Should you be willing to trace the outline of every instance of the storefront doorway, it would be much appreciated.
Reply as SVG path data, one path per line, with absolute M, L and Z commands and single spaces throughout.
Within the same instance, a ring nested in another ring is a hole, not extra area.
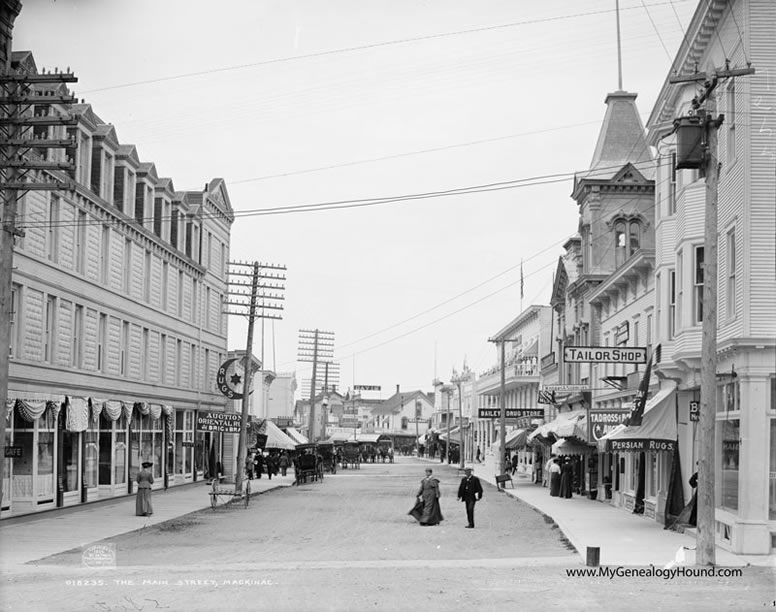
M 105 410 L 99 420 L 99 439 L 98 446 L 99 460 L 98 475 L 99 497 L 111 497 L 128 493 L 128 476 L 127 418 L 122 411 L 115 421 L 111 419 Z

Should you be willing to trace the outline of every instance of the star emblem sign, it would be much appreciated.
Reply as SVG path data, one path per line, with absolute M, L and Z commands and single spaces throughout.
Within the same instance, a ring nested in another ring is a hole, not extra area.
M 242 377 L 238 374 L 234 373 L 231 377 L 230 382 L 234 385 L 236 386 L 242 382 Z

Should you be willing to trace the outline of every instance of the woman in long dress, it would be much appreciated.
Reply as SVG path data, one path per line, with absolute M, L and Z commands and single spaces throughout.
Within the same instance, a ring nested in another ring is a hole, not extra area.
M 143 462 L 141 471 L 137 473 L 136 480 L 138 488 L 136 498 L 136 516 L 149 516 L 153 514 L 153 510 L 151 500 L 151 487 L 154 482 L 153 476 L 149 468 L 153 466 L 153 462 Z
M 561 476 L 561 469 L 558 458 L 555 458 L 550 467 L 549 482 L 550 496 L 557 497 L 560 495 Z
M 416 495 L 417 499 L 416 506 L 409 512 L 422 526 L 435 525 L 439 524 L 443 519 L 439 502 L 440 493 L 439 488 L 439 481 L 433 477 L 431 469 L 425 469 L 426 476 L 421 482 L 420 487 Z
M 566 458 L 561 469 L 560 488 L 560 498 L 572 498 L 573 473 L 573 467 L 570 459 Z

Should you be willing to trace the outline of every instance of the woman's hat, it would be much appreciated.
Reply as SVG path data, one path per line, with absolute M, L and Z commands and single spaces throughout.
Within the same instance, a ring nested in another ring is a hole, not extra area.
M 146 461 L 142 462 L 142 467 L 144 468 L 151 467 L 153 466 L 153 462 L 149 461 Z

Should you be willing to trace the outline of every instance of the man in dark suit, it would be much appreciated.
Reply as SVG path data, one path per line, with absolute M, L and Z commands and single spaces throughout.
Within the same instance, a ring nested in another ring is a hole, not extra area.
M 468 523 L 467 528 L 474 528 L 474 511 L 476 501 L 482 500 L 483 490 L 479 479 L 472 475 L 472 468 L 468 465 L 465 469 L 465 475 L 459 486 L 457 497 L 459 501 L 465 501 Z

